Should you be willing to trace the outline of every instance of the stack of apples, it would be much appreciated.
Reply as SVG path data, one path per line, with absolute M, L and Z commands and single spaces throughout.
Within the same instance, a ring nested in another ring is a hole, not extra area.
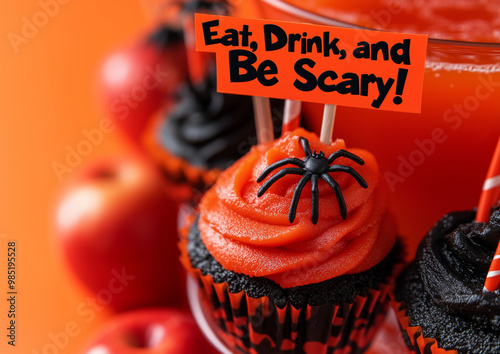
M 93 161 L 76 172 L 61 191 L 56 212 L 57 240 L 67 268 L 96 300 L 115 314 L 108 324 L 98 332 L 83 350 L 82 354 L 173 353 L 217 353 L 202 335 L 186 307 L 185 278 L 178 257 L 177 217 L 178 201 L 167 192 L 168 187 L 161 173 L 142 151 L 140 138 L 151 117 L 171 101 L 174 90 L 187 74 L 184 44 L 178 29 L 162 26 L 129 46 L 110 55 L 103 63 L 100 74 L 101 96 L 110 116 L 128 142 L 137 148 L 135 152 Z

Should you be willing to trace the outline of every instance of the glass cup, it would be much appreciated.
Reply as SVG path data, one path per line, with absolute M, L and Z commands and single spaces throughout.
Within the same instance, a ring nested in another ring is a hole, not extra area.
M 349 146 L 365 148 L 373 152 L 379 161 L 381 173 L 393 192 L 393 207 L 400 224 L 400 232 L 409 239 L 411 252 L 432 225 L 446 213 L 455 210 L 471 209 L 477 205 L 482 186 L 500 131 L 500 43 L 471 42 L 430 38 L 428 44 L 421 114 L 400 113 L 338 106 L 334 130 L 334 138 L 343 138 Z M 353 5 L 351 1 L 336 1 L 314 0 L 304 1 L 252 0 L 251 5 L 255 13 L 245 12 L 244 16 L 355 28 L 365 28 L 350 22 L 356 19 L 352 6 L 363 6 L 364 24 L 372 24 L 379 29 L 391 30 L 391 8 L 380 8 L 370 11 L 369 2 Z M 323 105 L 303 103 L 303 126 L 320 134 Z M 366 21 L 367 14 L 372 16 L 372 22 Z M 415 16 L 420 22 L 424 16 Z

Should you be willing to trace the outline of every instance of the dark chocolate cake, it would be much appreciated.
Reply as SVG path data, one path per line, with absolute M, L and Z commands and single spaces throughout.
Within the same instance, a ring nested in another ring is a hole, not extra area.
M 193 267 L 201 270 L 202 274 L 212 276 L 215 283 L 227 282 L 229 286 L 229 292 L 236 293 L 244 290 L 251 297 L 256 298 L 267 296 L 280 308 L 284 307 L 289 300 L 294 307 L 300 309 L 305 305 L 316 306 L 326 303 L 352 302 L 356 295 L 366 295 L 369 289 L 378 289 L 378 285 L 385 282 L 388 274 L 390 274 L 395 263 L 399 258 L 401 251 L 398 242 L 386 258 L 374 267 L 364 272 L 352 275 L 345 275 L 317 283 L 284 289 L 272 280 L 262 277 L 252 277 L 225 269 L 209 252 L 201 239 L 197 221 L 191 227 L 188 237 L 188 253 Z

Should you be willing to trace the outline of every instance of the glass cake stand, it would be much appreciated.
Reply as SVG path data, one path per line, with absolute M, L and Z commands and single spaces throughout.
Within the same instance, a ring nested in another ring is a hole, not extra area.
M 194 278 L 188 275 L 187 282 L 187 291 L 189 304 L 193 315 L 202 332 L 209 342 L 222 354 L 233 354 L 231 350 L 227 348 L 222 339 L 218 336 L 214 330 L 216 325 L 211 316 L 207 315 L 208 307 L 202 306 L 198 286 Z M 409 354 L 410 352 L 407 348 L 401 335 L 396 314 L 391 309 L 388 313 L 382 329 L 378 332 L 366 354 Z
M 189 304 L 193 315 L 198 325 L 207 339 L 220 353 L 225 354 L 233 354 L 225 345 L 212 328 L 216 325 L 211 318 L 211 316 L 206 316 L 205 311 L 202 306 L 199 293 L 197 284 L 193 277 L 188 275 L 187 280 L 187 292 Z

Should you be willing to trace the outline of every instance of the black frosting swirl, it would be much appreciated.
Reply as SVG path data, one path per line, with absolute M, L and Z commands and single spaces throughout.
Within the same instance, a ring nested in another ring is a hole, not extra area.
M 213 74 L 210 79 L 196 86 L 186 83 L 179 91 L 180 101 L 168 115 L 160 130 L 160 141 L 163 147 L 175 155 L 187 160 L 193 165 L 208 168 L 225 168 L 247 152 L 256 141 L 255 127 L 252 101 L 251 97 L 236 95 L 217 93 Z
M 490 292 L 483 292 L 484 282 L 500 238 L 500 205 L 492 209 L 490 223 L 474 223 L 475 211 L 456 212 L 445 215 L 433 228 L 423 240 L 418 249 L 415 261 L 402 275 L 396 291 L 397 300 L 406 302 L 408 313 L 413 326 L 420 325 L 426 337 L 436 338 L 440 346 L 465 352 L 479 352 L 483 349 L 488 350 L 500 350 L 500 291 Z
M 500 237 L 500 209 L 493 212 L 489 223 L 474 223 L 475 212 L 452 213 L 447 215 L 436 225 L 422 242 L 417 253 L 416 264 L 426 291 L 436 305 L 446 308 L 449 313 L 465 315 L 477 323 L 483 323 L 486 319 L 493 320 L 492 325 L 498 322 L 500 314 L 500 297 L 498 293 L 490 293 L 482 291 L 486 276 Z
M 181 31 L 166 24 L 161 24 L 155 31 L 148 36 L 146 40 L 147 42 L 155 45 L 162 50 L 167 50 L 168 46 L 172 44 L 177 44 L 183 42 L 183 36 Z

